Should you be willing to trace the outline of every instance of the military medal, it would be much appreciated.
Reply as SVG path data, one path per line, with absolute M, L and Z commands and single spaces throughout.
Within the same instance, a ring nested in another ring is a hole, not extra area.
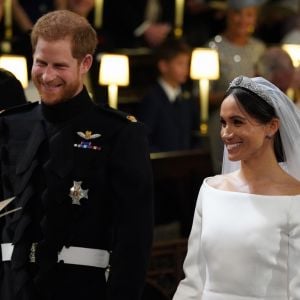
M 88 130 L 84 132 L 79 131 L 78 133 L 77 131 L 77 135 L 84 139 L 86 141 L 81 141 L 80 144 L 74 144 L 73 146 L 77 148 L 88 149 L 96 150 L 100 151 L 101 149 L 101 147 L 100 146 L 96 146 L 92 144 L 91 140 L 101 137 L 101 134 L 95 133 L 91 133 L 93 132 Z
M 90 142 L 83 142 L 83 141 L 79 144 L 74 144 L 74 147 L 78 148 L 87 149 L 97 150 L 100 151 L 101 149 L 101 147 L 92 145 L 92 143 Z
M 88 189 L 85 190 L 81 188 L 82 181 L 73 181 L 73 185 L 70 189 L 70 193 L 69 195 L 72 199 L 72 204 L 79 205 L 81 205 L 80 201 L 83 197 L 84 198 L 88 199 Z

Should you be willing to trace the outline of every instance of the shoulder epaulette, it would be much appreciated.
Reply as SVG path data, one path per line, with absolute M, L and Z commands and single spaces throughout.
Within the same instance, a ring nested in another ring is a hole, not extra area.
M 118 116 L 123 119 L 125 119 L 131 122 L 137 122 L 137 119 L 132 115 L 117 109 L 114 109 L 108 106 L 109 105 L 97 104 L 97 108 L 98 108 L 103 111 L 110 113 L 116 116 Z
M 12 107 L 7 109 L 0 112 L 0 116 L 4 116 L 12 114 L 21 112 L 25 112 L 33 108 L 34 107 L 40 103 L 38 102 L 28 102 L 28 103 Z

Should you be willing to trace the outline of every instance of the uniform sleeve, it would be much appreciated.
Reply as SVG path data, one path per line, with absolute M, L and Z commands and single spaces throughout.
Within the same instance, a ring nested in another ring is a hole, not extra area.
M 1 117 L 1 113 L 0 115 L 0 158 L 2 158 L 2 154 L 3 140 L 4 131 L 3 124 L 3 119 Z M 1 165 L 2 167 L 2 163 L 0 160 L 0 201 L 4 200 L 3 197 L 3 187 L 2 176 L 2 172 Z
M 174 296 L 172 300 L 201 300 L 202 293 L 205 280 L 205 264 L 204 259 L 201 248 L 202 217 L 202 187 L 201 189 L 198 198 L 195 211 L 192 228 L 188 243 L 188 250 L 183 266 L 185 277 L 180 283 Z
M 111 270 L 108 282 L 107 300 L 135 300 L 139 299 L 143 290 L 152 243 L 153 223 L 153 198 L 152 191 L 153 187 L 152 178 L 152 170 L 150 162 L 147 141 L 143 126 L 139 123 L 129 123 L 118 135 L 111 155 L 110 180 L 112 187 L 112 196 L 114 203 L 114 233 L 111 266 Z
M 300 217 L 299 219 L 300 213 L 300 197 L 295 197 L 292 204 L 291 208 L 290 223 L 289 242 L 288 259 L 288 266 L 289 272 L 288 276 L 289 282 L 289 300 L 296 300 L 300 299 Z

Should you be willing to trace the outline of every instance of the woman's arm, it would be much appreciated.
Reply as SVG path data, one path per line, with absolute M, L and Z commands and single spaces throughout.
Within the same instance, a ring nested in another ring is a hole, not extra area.
M 300 200 L 298 197 L 292 198 L 293 202 L 290 211 L 290 218 L 289 225 L 290 223 L 289 239 L 288 248 L 289 246 L 288 255 L 288 281 L 289 293 L 288 291 L 289 300 L 296 300 L 300 299 L 300 217 L 299 219 L 300 213 Z
M 194 217 L 193 224 L 188 244 L 188 250 L 187 255 L 184 262 L 183 269 L 184 267 L 185 278 L 180 282 L 176 292 L 172 300 L 201 300 L 202 293 L 205 280 L 205 266 L 204 259 L 201 248 L 202 217 L 202 189 L 201 187 L 197 202 Z

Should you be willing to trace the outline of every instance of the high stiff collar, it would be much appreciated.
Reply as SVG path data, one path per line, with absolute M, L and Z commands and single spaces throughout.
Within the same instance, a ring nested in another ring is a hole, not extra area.
M 41 103 L 42 113 L 46 120 L 52 123 L 61 122 L 66 121 L 79 115 L 90 108 L 93 105 L 90 97 L 85 87 L 81 92 L 74 97 L 64 102 L 53 105 L 48 105 Z

